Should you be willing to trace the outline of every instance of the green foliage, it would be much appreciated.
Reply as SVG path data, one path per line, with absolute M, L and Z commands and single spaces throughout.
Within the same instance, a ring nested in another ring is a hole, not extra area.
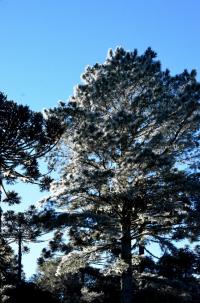
M 62 128 L 58 119 L 52 116 L 45 119 L 42 113 L 31 111 L 28 106 L 19 105 L 13 101 L 9 101 L 4 94 L 0 93 L 0 143 L 1 141 L 0 151 L 1 155 L 0 160 L 0 164 L 1 172 L 8 183 L 13 181 L 17 178 L 22 179 L 25 181 L 37 179 L 41 176 L 38 167 L 37 159 L 45 155 L 52 147 L 59 138 L 59 137 L 62 132 Z
M 158 243 L 163 251 L 175 249 L 173 240 L 198 239 L 198 218 L 190 222 L 190 215 L 194 218 L 199 202 L 199 175 L 194 168 L 199 166 L 199 111 L 200 85 L 197 81 L 195 71 L 187 71 L 172 77 L 168 70 L 162 72 L 160 62 L 155 60 L 156 55 L 149 47 L 143 55 L 138 55 L 137 51 L 128 52 L 118 47 L 115 52 L 110 51 L 105 63 L 88 67 L 82 76 L 83 84 L 77 86 L 75 93 L 67 105 L 62 104 L 52 112 L 66 123 L 65 132 L 57 149 L 54 153 L 53 164 L 61 166 L 61 176 L 59 182 L 53 182 L 51 187 L 52 193 L 49 201 L 55 208 L 54 224 L 48 228 L 59 227 L 69 227 L 68 236 L 74 249 L 61 263 L 60 271 L 66 272 L 68 263 L 75 272 L 80 266 L 99 263 L 106 267 L 110 264 L 113 271 L 122 278 L 122 302 L 132 302 L 132 259 L 140 245 L 145 246 L 153 241 Z M 183 164 L 188 170 L 182 170 Z M 60 207 L 61 214 L 57 213 Z M 57 152 L 57 164 L 55 158 Z M 65 215 L 66 221 L 62 219 Z
M 38 267 L 38 273 L 33 277 L 33 281 L 42 289 L 49 291 L 63 302 L 67 303 L 80 302 L 86 303 L 87 302 L 95 302 L 97 303 L 102 302 L 107 303 L 114 299 L 116 300 L 116 303 L 119 301 L 119 278 L 108 276 L 110 277 L 106 277 L 101 273 L 99 269 L 95 269 L 91 267 L 88 267 L 73 274 L 71 273 L 64 273 L 60 275 L 57 275 L 57 268 L 61 259 L 59 258 L 47 261 Z
M 51 179 L 47 176 L 43 176 L 39 169 L 38 159 L 42 157 L 53 148 L 59 139 L 62 132 L 63 128 L 58 119 L 52 115 L 45 116 L 41 113 L 30 110 L 28 106 L 18 105 L 16 102 L 8 100 L 6 96 L 0 92 L 0 237 L 1 245 L 0 249 L 1 267 L 1 280 L 4 279 L 8 285 L 15 283 L 10 274 L 9 270 L 15 272 L 12 265 L 14 258 L 8 245 L 10 242 L 19 240 L 19 234 L 23 232 L 23 240 L 34 240 L 38 234 L 38 230 L 33 231 L 34 227 L 31 226 L 30 212 L 26 214 L 15 214 L 12 210 L 3 214 L 1 202 L 11 205 L 20 203 L 20 196 L 14 191 L 7 191 L 6 184 L 13 185 L 16 181 L 20 181 L 34 183 L 38 183 L 42 189 L 46 189 Z
M 16 280 L 17 268 L 16 263 L 16 259 L 13 251 L 6 240 L 2 238 L 0 238 L 0 279 L 1 285 L 3 285 L 8 283 L 12 283 Z
M 191 241 L 198 240 L 200 223 L 198 213 L 200 208 L 199 189 L 199 131 L 200 85 L 197 81 L 195 71 L 190 72 L 186 70 L 179 75 L 171 76 L 168 70 L 162 71 L 160 62 L 156 60 L 156 54 L 149 47 L 143 55 L 138 55 L 137 51 L 127 52 L 122 48 L 117 48 L 114 52 L 110 50 L 105 63 L 88 67 L 82 77 L 83 83 L 77 86 L 74 94 L 66 105 L 62 102 L 57 108 L 45 111 L 45 117 L 40 113 L 34 113 L 26 106 L 18 105 L 0 93 L 0 182 L 6 196 L 4 201 L 11 205 L 20 201 L 18 194 L 12 191 L 7 193 L 4 183 L 13 184 L 18 180 L 40 184 L 41 190 L 51 189 L 51 195 L 45 200 L 44 209 L 38 214 L 33 206 L 26 214 L 9 211 L 0 216 L 1 237 L 0 256 L 2 277 L 0 295 L 6 302 L 23 302 L 27 290 L 31 292 L 36 300 L 44 295 L 45 300 L 54 302 L 54 295 L 62 302 L 90 302 L 95 303 L 115 301 L 123 303 L 142 302 L 173 302 L 197 302 L 200 291 L 198 278 L 193 274 L 199 275 L 199 247 L 192 251 L 187 248 L 178 250 L 175 243 L 186 239 Z M 46 231 L 55 230 L 54 236 L 39 261 L 39 271 L 35 281 L 39 287 L 20 283 L 15 288 L 16 280 L 15 259 L 5 238 L 19 241 L 19 250 L 18 267 L 21 268 L 22 241 L 34 241 L 41 232 L 41 228 Z M 49 169 L 59 169 L 60 177 L 59 181 L 54 181 L 47 175 L 43 176 L 39 170 L 38 159 L 50 151 Z M 152 254 L 147 245 L 153 243 L 158 243 L 163 254 L 158 262 L 145 254 Z M 41 290 L 50 291 L 53 297 Z

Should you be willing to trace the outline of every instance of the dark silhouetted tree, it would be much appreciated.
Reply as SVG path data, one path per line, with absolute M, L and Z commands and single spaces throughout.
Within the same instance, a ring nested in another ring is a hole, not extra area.
M 33 218 L 35 213 L 35 209 L 36 208 L 32 207 L 27 212 L 21 213 L 16 213 L 13 211 L 8 211 L 4 213 L 3 222 L 3 228 L 2 233 L 3 237 L 7 239 L 10 244 L 12 243 L 16 243 L 18 247 L 17 260 L 18 258 L 18 283 L 21 283 L 22 277 L 22 256 L 23 252 L 26 253 L 30 250 L 28 248 L 26 245 L 31 242 L 37 242 L 37 238 L 39 237 L 41 233 L 39 228 L 38 227 L 38 226 L 33 223 Z
M 0 252 L 1 266 L 7 263 L 7 254 L 6 254 L 8 242 L 2 233 L 2 202 L 6 203 L 10 205 L 20 202 L 20 198 L 17 192 L 7 190 L 6 184 L 14 184 L 18 181 L 36 183 L 43 189 L 47 188 L 51 180 L 50 176 L 46 176 L 41 173 L 39 169 L 38 159 L 46 155 L 55 145 L 58 141 L 63 130 L 63 128 L 59 120 L 52 115 L 46 117 L 41 113 L 30 110 L 28 106 L 19 105 L 13 101 L 9 101 L 5 95 L 0 92 L 0 240 L 2 246 Z M 2 273 L 4 270 L 2 267 Z

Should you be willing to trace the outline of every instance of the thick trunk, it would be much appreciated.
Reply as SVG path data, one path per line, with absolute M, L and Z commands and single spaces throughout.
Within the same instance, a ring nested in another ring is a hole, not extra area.
M 143 244 L 139 244 L 139 256 L 143 256 L 144 257 L 145 250 L 145 246 Z M 142 273 L 143 273 L 144 269 L 144 264 L 145 263 L 141 262 L 138 268 L 139 272 Z M 140 261 L 142 261 L 141 259 Z
M 21 232 L 19 232 L 18 239 L 18 281 L 19 285 L 21 283 L 22 275 L 22 237 Z
M 132 264 L 131 243 L 131 225 L 130 212 L 127 213 L 122 222 L 122 230 L 121 251 L 121 256 L 122 260 L 126 262 L 128 265 L 128 269 L 122 274 L 121 281 L 121 303 L 132 303 L 133 301 L 133 293 L 132 272 Z

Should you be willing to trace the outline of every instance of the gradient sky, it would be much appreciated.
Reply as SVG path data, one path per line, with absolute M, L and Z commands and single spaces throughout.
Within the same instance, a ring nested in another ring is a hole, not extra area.
M 80 82 L 80 76 L 83 72 L 86 65 L 91 65 L 104 62 L 108 49 L 122 46 L 127 50 L 138 49 L 140 53 L 150 46 L 156 51 L 163 67 L 170 69 L 172 74 L 179 73 L 186 69 L 195 69 L 200 73 L 200 0 L 122 0 L 84 0 L 55 0 L 0 0 L 0 89 L 10 98 L 19 103 L 28 104 L 34 111 L 55 106 L 59 100 L 67 100 L 72 93 L 75 85 Z M 24 258 L 24 267 L 28 277 L 35 271 L 35 260 L 39 253 L 39 245 L 33 244 L 31 248 L 31 253 Z M 27 185 L 25 189 L 19 188 L 24 201 L 20 209 L 25 208 L 29 203 L 33 203 L 41 196 L 36 188 Z

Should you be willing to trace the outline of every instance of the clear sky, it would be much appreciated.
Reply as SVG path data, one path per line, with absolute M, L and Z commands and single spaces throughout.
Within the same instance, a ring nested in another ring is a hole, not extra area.
M 36 0 L 32 1 L 22 0 L 0 0 L 0 90 L 7 94 L 8 98 L 24 104 L 28 104 L 32 109 L 37 110 L 55 106 L 58 100 L 67 100 L 72 93 L 74 85 L 80 82 L 80 76 L 86 65 L 92 65 L 98 62 L 102 63 L 105 59 L 108 49 L 121 45 L 128 50 L 138 49 L 141 54 L 149 45 L 158 53 L 158 57 L 161 61 L 163 68 L 169 68 L 173 74 L 178 73 L 185 69 L 195 69 L 200 73 L 200 0 L 194 0 L 114 0 L 55 0 Z M 34 245 L 31 253 L 24 258 L 25 271 L 29 275 L 34 272 L 35 265 L 35 259 L 38 254 L 38 249 Z M 39 196 L 37 189 L 27 188 L 23 190 L 24 204 L 35 202 Z

